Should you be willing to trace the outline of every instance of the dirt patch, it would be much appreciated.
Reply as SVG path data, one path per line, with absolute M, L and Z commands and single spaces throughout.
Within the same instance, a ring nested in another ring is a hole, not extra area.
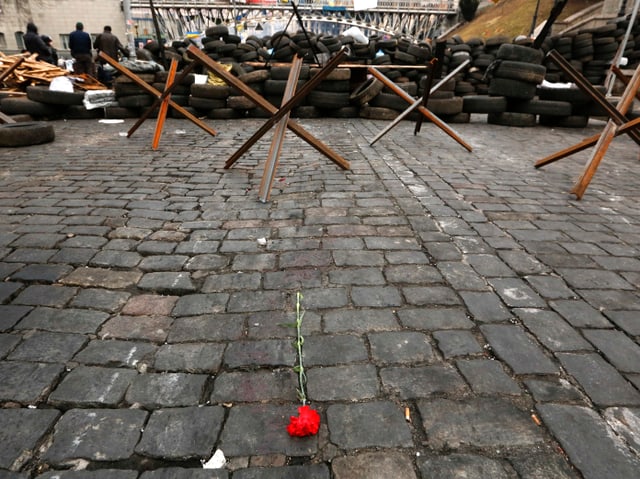
M 477 37 L 486 38 L 499 35 L 505 35 L 513 37 L 520 35 L 529 35 L 536 6 L 536 1 L 528 0 L 501 0 L 496 3 L 490 2 L 479 9 L 473 21 L 462 26 L 448 36 L 459 35 L 466 41 L 471 38 Z M 565 6 L 558 20 L 564 19 L 582 10 L 601 2 L 601 0 L 570 0 Z M 536 24 L 539 25 L 548 18 L 555 0 L 540 0 Z

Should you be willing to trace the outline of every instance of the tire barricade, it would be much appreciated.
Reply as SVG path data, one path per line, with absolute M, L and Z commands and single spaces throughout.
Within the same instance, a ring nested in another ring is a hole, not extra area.
M 533 50 L 530 39 L 513 39 L 502 36 L 464 40 L 457 36 L 448 39 L 442 64 L 442 76 L 466 60 L 471 60 L 470 67 L 461 72 L 431 95 L 427 108 L 446 122 L 469 122 L 471 115 L 484 114 L 490 124 L 522 127 L 537 125 L 571 127 L 584 127 L 591 116 L 600 118 L 604 113 L 577 88 L 547 88 L 542 82 L 557 84 L 569 81 L 558 67 L 545 59 L 545 53 L 554 48 L 594 85 L 601 85 L 628 27 L 627 19 L 618 19 L 600 27 L 581 30 L 569 36 L 547 38 L 540 50 Z M 233 73 L 276 106 L 280 106 L 289 68 L 284 65 L 300 54 L 308 63 L 328 58 L 341 49 L 347 49 L 347 63 L 380 66 L 389 78 L 416 99 L 423 94 L 423 69 L 411 67 L 427 65 L 436 51 L 428 41 L 413 43 L 406 39 L 369 37 L 369 44 L 358 44 L 352 37 L 279 32 L 269 37 L 248 37 L 244 42 L 221 24 L 206 29 L 201 48 L 211 58 L 230 67 Z M 396 116 L 407 107 L 406 103 L 370 78 L 355 74 L 356 69 L 338 68 L 292 111 L 292 116 L 302 118 L 335 117 L 358 117 L 385 120 Z M 87 111 L 82 105 L 81 93 L 49 92 L 46 86 L 30 86 L 25 97 L 1 99 L 0 112 L 10 115 L 29 115 L 32 119 L 127 118 L 139 117 L 153 102 L 154 98 L 121 74 L 113 82 L 117 105 Z M 195 82 L 195 75 L 190 75 L 172 91 L 172 100 L 197 116 L 218 119 L 269 117 L 268 113 L 229 86 Z M 623 55 L 628 59 L 628 69 L 640 63 L 640 24 L 635 24 Z M 166 87 L 166 71 L 150 71 L 146 61 L 145 68 L 137 74 L 160 92 Z M 175 41 L 165 51 L 166 57 L 178 59 L 183 67 L 193 60 L 186 55 L 189 42 Z M 137 56 L 157 61 L 158 48 L 151 42 Z M 299 80 L 300 86 L 315 73 L 313 66 L 305 66 Z M 170 110 L 170 116 L 181 117 L 178 112 Z M 130 69 L 135 72 L 135 62 L 131 62 Z M 414 113 L 406 119 L 416 119 Z

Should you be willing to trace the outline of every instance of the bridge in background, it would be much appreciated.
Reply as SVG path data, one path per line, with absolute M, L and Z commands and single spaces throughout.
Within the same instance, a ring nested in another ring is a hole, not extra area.
M 376 8 L 358 9 L 365 0 L 350 0 L 301 0 L 296 4 L 305 28 L 314 33 L 340 33 L 352 26 L 359 27 L 365 35 L 379 34 L 398 35 L 417 41 L 435 38 L 457 20 L 458 0 L 378 0 Z M 293 8 L 289 0 L 231 0 L 231 2 L 186 0 L 181 1 L 154 0 L 153 4 L 163 33 L 169 40 L 182 39 L 193 33 L 202 33 L 207 27 L 221 23 L 229 26 L 231 31 L 243 36 L 269 34 L 285 28 L 293 16 Z M 148 0 L 131 0 L 132 17 L 136 25 L 136 38 L 152 38 L 154 34 L 151 11 Z M 298 28 L 295 19 L 291 23 L 293 31 Z

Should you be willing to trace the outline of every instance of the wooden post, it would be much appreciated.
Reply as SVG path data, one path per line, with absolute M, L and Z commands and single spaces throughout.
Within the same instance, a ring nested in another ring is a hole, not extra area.
M 161 102 L 160 109 L 157 118 L 152 145 L 152 149 L 156 150 L 158 146 L 166 116 L 170 99 L 170 93 L 163 98 Z M 178 64 L 177 60 L 173 57 L 170 67 L 166 84 L 166 86 L 171 86 L 174 82 Z

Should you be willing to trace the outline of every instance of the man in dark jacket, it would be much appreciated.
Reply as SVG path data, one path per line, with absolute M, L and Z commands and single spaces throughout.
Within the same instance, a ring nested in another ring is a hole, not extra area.
M 37 26 L 30 21 L 27 25 L 27 31 L 23 37 L 25 49 L 30 53 L 38 55 L 36 60 L 42 61 L 51 62 L 51 52 L 49 48 L 38 34 Z
M 83 31 L 83 25 L 81 22 L 77 22 L 75 31 L 71 32 L 69 36 L 69 47 L 71 55 L 74 59 L 74 72 L 77 74 L 86 74 L 91 76 L 95 76 L 93 58 L 91 53 L 92 51 L 92 44 L 90 35 Z
M 111 27 L 107 25 L 104 29 L 103 33 L 97 36 L 93 45 L 97 52 L 103 52 L 114 60 L 118 60 L 118 53 L 121 52 L 125 57 L 129 57 L 129 52 L 121 43 L 117 36 L 113 35 Z M 98 61 L 102 64 L 107 63 L 101 59 Z

